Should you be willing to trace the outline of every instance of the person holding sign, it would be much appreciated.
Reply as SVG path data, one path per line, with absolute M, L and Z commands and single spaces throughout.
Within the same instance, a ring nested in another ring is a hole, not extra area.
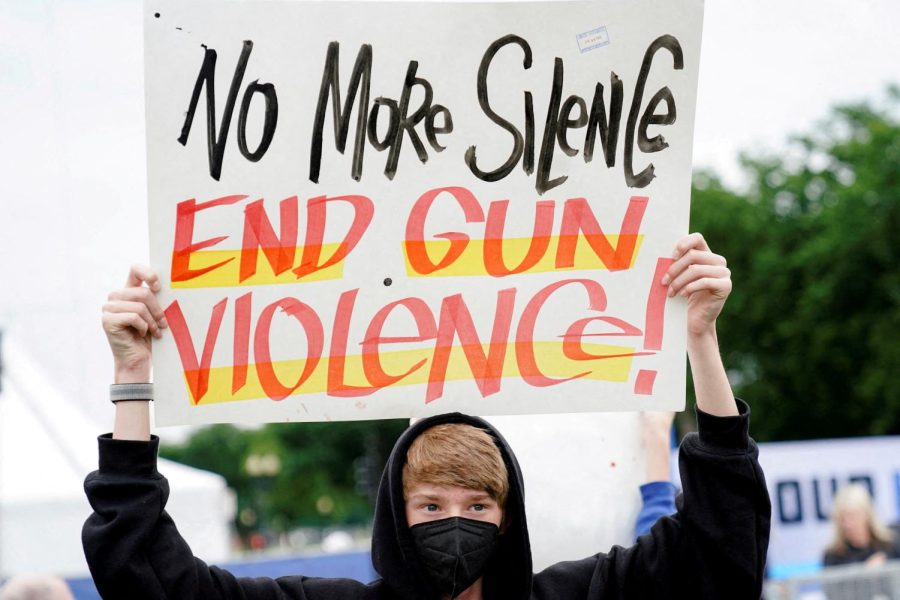
M 164 509 L 169 485 L 156 469 L 158 439 L 150 434 L 147 383 L 150 377 L 150 338 L 163 336 L 166 324 L 154 294 L 161 287 L 155 274 L 147 268 L 133 267 L 126 288 L 112 293 L 102 318 L 115 360 L 116 417 L 113 433 L 100 437 L 100 468 L 86 477 L 85 488 L 94 512 L 84 525 L 83 542 L 92 575 L 103 598 L 197 598 L 470 600 L 525 599 L 705 598 L 756 599 L 760 597 L 769 531 L 770 505 L 754 442 L 748 437 L 749 407 L 734 398 L 719 355 L 715 323 L 732 286 L 724 258 L 712 252 L 701 235 L 691 234 L 678 242 L 671 266 L 662 279 L 670 297 L 681 294 L 688 300 L 688 350 L 697 398 L 699 433 L 685 437 L 680 452 L 683 493 L 675 515 L 663 518 L 630 549 L 618 547 L 579 561 L 559 563 L 533 575 L 524 504 L 524 486 L 515 455 L 499 433 L 483 419 L 455 413 L 420 419 L 398 439 L 385 469 L 378 493 L 372 545 L 373 564 L 382 578 L 367 585 L 352 580 L 287 577 L 276 579 L 243 579 L 196 559 Z M 560 511 L 580 498 L 559 498 Z

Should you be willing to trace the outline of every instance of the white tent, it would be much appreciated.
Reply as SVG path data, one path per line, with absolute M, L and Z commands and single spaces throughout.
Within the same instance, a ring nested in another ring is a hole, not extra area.
M 54 388 L 51 373 L 42 372 L 11 340 L 4 339 L 0 397 L 0 579 L 24 572 L 45 572 L 68 576 L 85 576 L 88 572 L 81 545 L 81 526 L 91 511 L 83 490 L 83 479 L 97 464 L 97 435 L 110 429 L 89 421 L 78 404 L 79 399 L 67 397 Z M 234 513 L 234 498 L 221 476 L 162 460 L 159 469 L 172 482 L 169 511 L 196 554 L 209 561 L 226 561 L 229 553 L 229 522 Z

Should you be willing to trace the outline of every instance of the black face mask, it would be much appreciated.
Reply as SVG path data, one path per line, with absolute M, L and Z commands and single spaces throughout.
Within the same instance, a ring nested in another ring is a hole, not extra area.
M 410 527 L 419 558 L 431 580 L 441 594 L 453 598 L 462 593 L 483 575 L 486 566 L 493 553 L 499 532 L 499 528 L 491 523 L 458 517 L 454 517 L 418 524 Z

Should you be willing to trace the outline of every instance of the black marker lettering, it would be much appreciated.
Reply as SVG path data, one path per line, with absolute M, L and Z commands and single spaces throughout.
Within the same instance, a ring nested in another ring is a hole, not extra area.
M 469 146 L 465 154 L 465 162 L 473 174 L 481 180 L 489 182 L 498 181 L 510 173 L 522 156 L 524 143 L 522 134 L 512 123 L 499 115 L 491 108 L 488 96 L 487 81 L 487 76 L 490 65 L 497 52 L 503 47 L 510 44 L 518 44 L 524 52 L 523 66 L 526 70 L 530 68 L 532 63 L 532 54 L 530 46 L 523 38 L 515 35 L 506 35 L 493 42 L 484 53 L 477 75 L 477 95 L 480 107 L 490 120 L 498 125 L 513 136 L 513 148 L 507 161 L 493 171 L 483 171 L 476 165 L 476 145 Z M 530 94 L 526 92 L 526 113 L 531 106 L 531 99 Z M 525 163 L 533 162 L 533 149 L 531 159 Z M 526 163 L 526 172 L 531 172 Z
M 556 139 L 556 130 L 559 117 L 559 107 L 561 98 L 564 72 L 563 67 L 563 61 L 557 57 L 554 64 L 554 72 L 550 103 L 549 102 L 536 178 L 536 189 L 541 196 L 547 191 L 565 182 L 568 177 L 564 175 L 553 179 L 549 179 Z
M 408 133 L 410 140 L 416 151 L 419 160 L 423 163 L 427 162 L 427 153 L 415 129 L 416 126 L 429 112 L 433 98 L 433 88 L 426 79 L 416 77 L 418 61 L 410 61 L 406 75 L 399 105 L 399 121 L 389 153 L 385 170 L 385 174 L 391 181 L 396 173 L 404 132 Z M 411 115 L 407 116 L 411 92 L 414 85 L 419 85 L 423 87 L 425 97 L 421 106 Z
M 526 129 L 523 163 L 523 169 L 527 175 L 532 175 L 534 168 L 534 142 L 535 130 L 534 117 L 533 96 L 531 92 L 525 92 L 524 96 L 525 104 Z
M 350 114 L 358 93 L 361 97 L 357 109 L 357 123 L 351 171 L 354 180 L 359 181 L 362 172 L 369 98 L 372 63 L 372 46 L 364 43 L 358 52 L 351 76 L 348 95 L 342 109 L 340 100 L 339 59 L 339 42 L 331 42 L 328 47 L 314 122 L 311 149 L 309 178 L 314 184 L 318 182 L 320 173 L 324 125 L 328 96 L 330 91 L 332 102 L 333 125 L 336 149 L 343 154 L 345 150 L 350 124 Z
M 214 49 L 205 49 L 204 59 L 194 87 L 183 127 L 178 142 L 185 146 L 188 139 L 201 91 L 206 85 L 207 123 L 207 140 L 210 174 L 216 181 L 220 179 L 226 141 L 236 99 L 253 46 L 253 41 L 243 41 L 243 47 L 233 77 L 222 118 L 221 128 L 217 135 L 215 117 L 215 72 L 217 55 Z
M 575 156 L 578 152 L 578 150 L 570 146 L 567 139 L 567 133 L 568 129 L 572 129 L 581 128 L 588 124 L 588 118 L 586 104 L 583 98 L 573 95 L 565 100 L 560 111 L 560 124 L 557 133 L 557 139 L 561 150 L 568 156 Z M 577 105 L 578 109 L 578 118 L 571 118 L 571 112 Z
M 647 186 L 654 177 L 654 167 L 651 163 L 635 176 L 633 169 L 633 148 L 636 128 L 646 82 L 655 53 L 662 48 L 668 49 L 673 56 L 674 69 L 679 70 L 683 69 L 683 52 L 677 39 L 670 35 L 663 35 L 652 42 L 645 53 L 636 85 L 628 118 L 626 130 L 624 165 L 626 184 L 630 187 L 642 188 Z M 673 121 L 674 119 L 674 100 L 670 105 Z M 655 108 L 655 104 L 651 101 L 648 112 Z M 644 118 L 642 120 L 642 130 L 645 130 Z M 648 124 L 653 116 L 647 119 Z
M 609 169 L 615 165 L 616 152 L 623 102 L 623 83 L 615 73 L 611 71 L 610 78 L 611 87 L 610 98 L 609 117 L 607 117 L 603 94 L 604 89 L 602 84 L 597 83 L 590 113 L 583 155 L 586 163 L 592 161 L 595 141 L 597 133 L 599 132 L 601 146 L 603 150 L 606 165 Z
M 261 84 L 256 80 L 246 87 L 239 114 L 238 129 L 238 143 L 240 151 L 244 157 L 252 162 L 258 162 L 268 149 L 272 141 L 277 123 L 278 111 L 277 95 L 274 87 L 271 83 Z M 261 139 L 256 151 L 250 152 L 247 145 L 246 134 L 246 123 L 253 94 L 258 92 L 264 95 L 265 103 L 264 124 Z
M 397 102 L 391 98 L 378 97 L 375 100 L 369 116 L 368 129 L 368 137 L 369 141 L 376 150 L 382 151 L 390 147 L 395 131 L 398 126 L 399 116 L 399 112 Z M 388 128 L 383 140 L 379 140 L 377 132 L 378 115 L 382 106 L 388 107 L 389 119 Z
M 437 152 L 441 152 L 447 148 L 439 144 L 436 134 L 450 134 L 453 130 L 453 124 L 452 115 L 446 107 L 437 104 L 432 107 L 425 124 L 426 134 L 433 149 Z M 443 115 L 444 121 L 443 125 L 438 128 L 435 124 L 435 119 L 439 115 Z
M 663 87 L 652 97 L 641 119 L 638 131 L 638 145 L 641 151 L 647 153 L 657 152 L 669 146 L 662 135 L 658 135 L 651 138 L 647 138 L 647 129 L 649 125 L 669 125 L 675 122 L 676 116 L 676 109 L 673 97 L 668 87 Z M 666 101 L 667 110 L 665 114 L 656 114 L 655 110 L 661 101 Z

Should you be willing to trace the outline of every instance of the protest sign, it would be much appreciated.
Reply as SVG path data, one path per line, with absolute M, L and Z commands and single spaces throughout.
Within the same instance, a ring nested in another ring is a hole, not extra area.
M 477 415 L 680 408 L 684 400 L 684 301 L 667 301 L 659 281 L 678 238 L 687 233 L 693 123 L 702 18 L 702 0 L 495 3 L 259 2 L 148 0 L 145 5 L 145 61 L 151 261 L 166 283 L 160 297 L 170 329 L 153 347 L 158 425 L 231 421 L 332 420 L 417 416 L 457 410 Z

